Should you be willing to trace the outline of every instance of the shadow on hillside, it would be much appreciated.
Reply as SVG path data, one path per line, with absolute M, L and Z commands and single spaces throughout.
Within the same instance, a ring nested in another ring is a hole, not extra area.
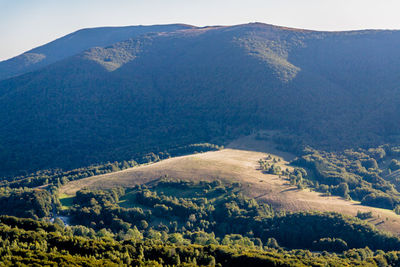
M 281 151 L 276 148 L 276 144 L 272 140 L 273 136 L 278 132 L 274 131 L 269 131 L 263 130 L 265 131 L 260 131 L 247 136 L 240 137 L 234 140 L 227 145 L 226 148 L 242 150 L 254 151 L 259 152 L 272 154 L 278 156 L 282 158 L 288 162 L 292 161 L 296 156 L 287 152 Z
M 285 189 L 279 192 L 282 193 L 292 191 L 298 191 L 300 190 L 296 187 L 290 187 L 292 188 Z

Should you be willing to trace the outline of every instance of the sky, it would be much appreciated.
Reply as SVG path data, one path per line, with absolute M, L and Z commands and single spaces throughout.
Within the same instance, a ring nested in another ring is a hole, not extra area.
M 82 28 L 105 26 L 149 25 L 157 24 L 184 23 L 197 26 L 242 24 L 252 22 L 261 22 L 277 25 L 298 28 L 330 31 L 368 29 L 400 29 L 400 0 L 394 0 L 241 0 L 97 0 L 0 0 L 0 60 L 5 60 Z

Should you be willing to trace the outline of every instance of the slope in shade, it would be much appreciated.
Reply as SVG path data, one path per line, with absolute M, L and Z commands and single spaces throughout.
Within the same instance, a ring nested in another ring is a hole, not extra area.
M 399 132 L 400 97 L 398 93 L 400 55 L 399 51 L 400 33 L 396 31 L 369 31 L 334 33 L 303 31 L 258 24 L 227 27 L 194 28 L 171 33 L 151 34 L 116 43 L 108 47 L 94 48 L 46 67 L 42 70 L 0 82 L 0 156 L 2 173 L 53 167 L 71 168 L 101 161 L 131 159 L 140 153 L 161 151 L 174 146 L 213 140 L 218 137 L 242 133 L 255 128 L 276 128 L 289 130 L 316 146 L 338 149 L 351 146 L 374 145 L 394 138 Z
M 138 26 L 116 27 L 108 27 L 84 29 L 75 32 L 58 39 L 52 42 L 36 48 L 13 58 L 0 62 L 0 80 L 23 74 L 32 71 L 37 70 L 43 67 L 81 52 L 92 47 L 98 46 L 101 47 L 110 45 L 114 43 L 145 34 L 153 32 L 168 32 L 185 29 L 192 28 L 192 26 L 180 24 L 174 24 L 172 25 Z

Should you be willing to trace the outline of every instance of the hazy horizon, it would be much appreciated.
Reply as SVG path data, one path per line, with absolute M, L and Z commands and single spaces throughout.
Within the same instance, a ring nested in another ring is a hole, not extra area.
M 144 2 L 133 0 L 122 0 L 110 2 L 105 0 L 68 1 L 58 2 L 48 0 L 26 1 L 28 0 L 14 1 L 0 0 L 0 32 L 2 39 L 0 46 L 0 61 L 11 58 L 31 49 L 49 42 L 80 29 L 98 27 L 113 26 L 147 25 L 180 23 L 198 26 L 223 25 L 232 25 L 258 22 L 288 27 L 324 31 L 341 31 L 371 29 L 400 29 L 400 18 L 396 15 L 400 7 L 400 3 L 392 0 L 383 2 L 354 0 L 350 1 L 321 1 L 311 0 L 298 2 L 294 0 L 272 1 L 250 0 L 245 3 L 238 1 L 212 1 L 190 2 L 179 0 L 172 0 L 167 3 L 160 0 L 152 0 Z

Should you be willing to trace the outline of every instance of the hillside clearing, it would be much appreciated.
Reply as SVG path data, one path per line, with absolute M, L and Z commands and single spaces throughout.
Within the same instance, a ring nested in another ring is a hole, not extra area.
M 276 163 L 283 168 L 293 169 L 287 164 L 294 156 L 288 153 L 276 150 L 272 143 L 264 140 L 256 140 L 255 135 L 236 139 L 225 149 L 217 151 L 172 158 L 148 165 L 128 169 L 113 173 L 86 178 L 68 183 L 60 189 L 60 194 L 73 195 L 82 188 L 103 189 L 119 187 L 132 187 L 138 184 L 148 184 L 164 176 L 186 180 L 220 180 L 224 182 L 241 182 L 242 190 L 245 195 L 270 204 L 276 208 L 291 211 L 308 211 L 312 210 L 323 211 L 333 211 L 355 216 L 358 211 L 365 212 L 372 211 L 373 217 L 369 221 L 381 229 L 400 234 L 400 216 L 389 210 L 367 207 L 353 201 L 347 201 L 339 197 L 332 196 L 328 197 L 308 189 L 300 190 L 290 185 L 288 181 L 276 175 L 262 173 L 259 169 L 258 160 L 265 157 L 269 154 L 276 158 L 280 158 L 280 162 Z

